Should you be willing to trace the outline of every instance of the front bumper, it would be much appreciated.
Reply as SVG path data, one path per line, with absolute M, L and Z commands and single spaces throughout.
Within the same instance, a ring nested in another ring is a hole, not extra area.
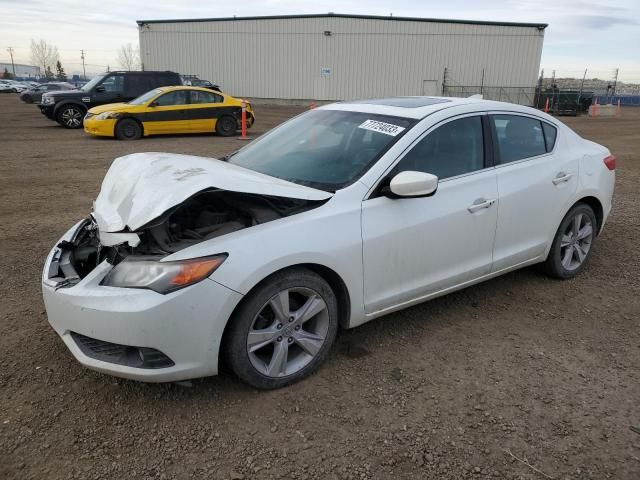
M 40 104 L 38 105 L 42 114 L 48 118 L 52 120 L 55 120 L 54 113 L 55 108 L 55 104 Z
M 120 377 L 150 382 L 162 382 L 183 380 L 217 374 L 219 349 L 222 336 L 227 320 L 243 296 L 209 279 L 169 294 L 164 295 L 148 290 L 101 286 L 100 282 L 113 267 L 105 260 L 77 284 L 66 288 L 56 287 L 48 277 L 49 267 L 57 247 L 50 252 L 46 261 L 42 279 L 43 296 L 49 322 L 79 362 L 90 369 Z M 80 336 L 121 346 L 142 347 L 156 350 L 167 356 L 173 365 L 162 368 L 139 368 L 122 362 L 116 363 L 105 360 L 104 356 L 93 355 L 77 341 Z M 70 241 L 79 225 L 75 225 L 61 240 Z
M 89 134 L 97 136 L 101 136 L 114 137 L 115 133 L 115 129 L 116 119 L 110 119 L 100 120 L 96 119 L 96 116 L 89 117 L 85 116 L 83 124 L 84 126 L 84 131 Z

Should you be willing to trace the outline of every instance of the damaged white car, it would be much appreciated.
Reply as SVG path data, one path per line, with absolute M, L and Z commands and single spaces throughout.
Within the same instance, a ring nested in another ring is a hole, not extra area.
M 56 244 L 46 260 L 42 280 L 48 320 L 80 363 L 90 368 L 125 378 L 156 382 L 181 380 L 217 374 L 223 361 L 243 380 L 258 388 L 279 388 L 309 375 L 325 359 L 340 326 L 348 329 L 380 316 L 527 265 L 543 262 L 548 272 L 558 278 L 571 278 L 583 269 L 609 213 L 615 180 L 615 159 L 606 148 L 583 139 L 553 117 L 530 108 L 476 99 L 402 97 L 327 105 L 291 119 L 234 154 L 220 160 L 159 153 L 134 154 L 117 159 L 108 171 L 90 216 L 72 227 Z

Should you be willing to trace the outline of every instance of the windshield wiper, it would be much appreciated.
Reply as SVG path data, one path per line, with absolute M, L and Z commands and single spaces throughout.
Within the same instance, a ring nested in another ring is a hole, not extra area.
M 230 154 L 224 156 L 219 159 L 222 161 L 228 162 L 229 159 L 237 153 L 237 151 Z

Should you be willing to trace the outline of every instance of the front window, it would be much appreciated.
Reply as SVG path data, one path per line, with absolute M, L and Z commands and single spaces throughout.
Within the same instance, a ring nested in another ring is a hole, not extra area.
M 106 75 L 98 75 L 92 79 L 81 88 L 81 90 L 85 92 L 89 92 L 100 82 L 104 79 Z
M 129 102 L 127 102 L 131 105 L 140 105 L 145 104 L 154 98 L 162 92 L 160 89 L 154 89 L 150 91 L 149 91 L 134 99 Z
M 313 110 L 288 121 L 239 151 L 228 160 L 232 163 L 268 175 L 326 191 L 334 191 L 349 185 L 361 176 L 410 128 L 415 124 L 414 120 L 405 118 L 356 112 L 325 110 Z

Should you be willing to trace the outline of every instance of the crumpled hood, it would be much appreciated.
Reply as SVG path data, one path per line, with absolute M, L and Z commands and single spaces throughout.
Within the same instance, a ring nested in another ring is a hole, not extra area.
M 201 191 L 213 188 L 230 191 L 307 200 L 325 200 L 331 197 L 331 193 L 300 185 L 256 172 L 217 159 L 194 156 L 164 153 L 138 153 L 117 158 L 112 164 L 103 181 L 100 192 L 94 203 L 93 215 L 101 232 L 120 232 L 127 229 L 134 231 Z

